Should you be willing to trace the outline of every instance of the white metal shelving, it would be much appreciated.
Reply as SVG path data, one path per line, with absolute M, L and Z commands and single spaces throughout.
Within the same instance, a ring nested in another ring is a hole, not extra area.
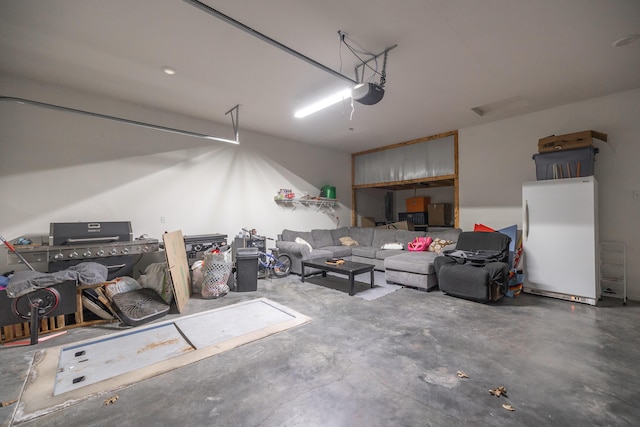
M 604 241 L 600 243 L 599 253 L 600 259 L 599 269 L 600 273 L 600 287 L 603 296 L 609 296 L 623 299 L 623 305 L 627 304 L 626 277 L 626 245 L 622 242 L 608 241 Z
M 279 205 L 286 207 L 289 207 L 293 209 L 300 206 L 316 208 L 319 211 L 331 214 L 335 213 L 334 209 L 337 203 L 337 199 L 323 198 L 297 198 L 291 199 L 274 197 L 274 201 Z

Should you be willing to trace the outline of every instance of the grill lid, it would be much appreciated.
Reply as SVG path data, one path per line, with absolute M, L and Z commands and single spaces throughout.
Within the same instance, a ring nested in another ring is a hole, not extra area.
M 90 243 L 106 243 L 122 241 L 133 241 L 133 235 L 130 221 L 120 221 L 116 222 L 79 222 L 57 223 L 50 223 L 49 246 L 81 244 Z

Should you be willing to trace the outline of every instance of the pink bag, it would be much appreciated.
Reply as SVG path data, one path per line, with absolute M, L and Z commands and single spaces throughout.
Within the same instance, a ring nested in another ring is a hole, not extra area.
M 409 251 L 427 251 L 429 246 L 432 242 L 433 241 L 431 237 L 416 237 L 413 241 L 408 243 L 407 247 Z

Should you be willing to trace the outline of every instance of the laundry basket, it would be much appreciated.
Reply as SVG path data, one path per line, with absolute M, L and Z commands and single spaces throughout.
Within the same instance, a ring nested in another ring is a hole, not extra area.
M 231 249 L 224 252 L 207 251 L 204 255 L 203 280 L 201 294 L 203 298 L 217 298 L 226 295 L 230 289 L 227 283 L 233 267 Z

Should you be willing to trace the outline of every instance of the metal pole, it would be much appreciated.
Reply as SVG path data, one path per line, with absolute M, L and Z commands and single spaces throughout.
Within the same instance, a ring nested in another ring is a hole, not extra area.
M 210 135 L 181 130 L 158 125 L 155 125 L 123 118 L 97 113 L 51 104 L 20 98 L 0 96 L 0 101 L 5 102 L 15 102 L 19 104 L 27 104 L 50 109 L 67 112 L 85 115 L 97 118 L 110 120 L 150 129 L 193 137 L 235 144 L 238 144 L 238 141 L 210 136 Z
M 197 0 L 182 0 L 234 26 L 239 29 L 243 30 L 251 35 L 268 43 L 324 71 L 349 82 L 356 85 L 358 82 L 322 64 L 261 33 L 248 26 Z

